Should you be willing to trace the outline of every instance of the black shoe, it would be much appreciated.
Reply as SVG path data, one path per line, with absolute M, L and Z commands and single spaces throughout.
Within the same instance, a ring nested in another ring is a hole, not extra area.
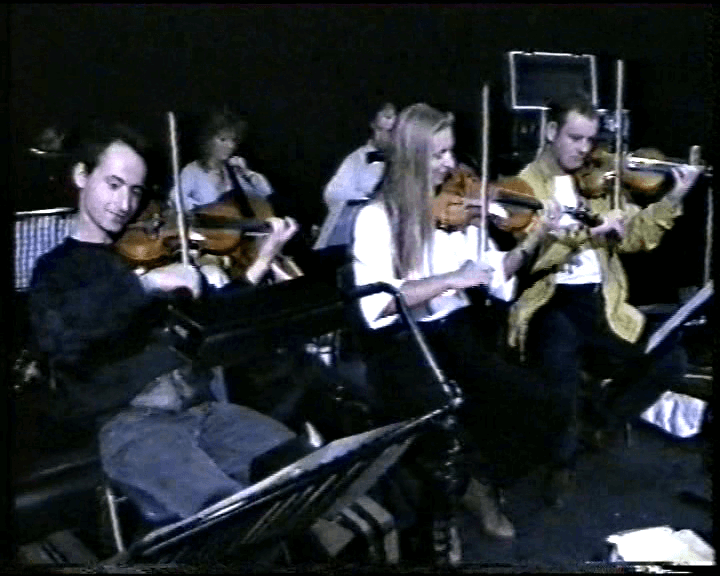
M 545 477 L 543 487 L 543 498 L 547 506 L 557 509 L 565 508 L 567 499 L 570 493 L 574 488 L 576 483 L 575 472 L 569 468 L 553 468 L 548 470 Z
M 593 452 L 605 452 L 617 449 L 624 445 L 625 433 L 623 429 L 619 427 L 599 426 L 584 425 L 580 427 L 579 436 L 580 443 Z
M 468 488 L 461 499 L 461 504 L 481 521 L 481 525 L 485 533 L 496 538 L 513 539 L 516 535 L 514 527 L 502 510 L 499 494 L 495 488 L 487 484 L 481 483 L 474 478 L 471 478 Z

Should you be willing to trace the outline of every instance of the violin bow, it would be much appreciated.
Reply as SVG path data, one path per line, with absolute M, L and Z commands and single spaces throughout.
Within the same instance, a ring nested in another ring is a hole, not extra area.
M 705 249 L 703 271 L 703 281 L 705 286 L 710 280 L 710 272 L 712 260 L 713 234 L 713 221 L 714 221 L 712 180 L 708 182 L 706 204 Z M 691 166 L 701 166 L 701 147 L 698 145 L 693 145 L 690 149 L 688 163 Z
M 616 99 L 615 122 L 616 131 L 615 138 L 615 174 L 614 187 L 612 201 L 612 208 L 621 209 L 625 207 L 621 205 L 621 188 L 623 156 L 623 102 L 624 64 L 622 60 L 618 60 L 616 71 Z
M 481 252 L 480 257 L 481 261 L 485 261 L 485 253 L 488 248 L 487 205 L 488 165 L 489 131 L 489 87 L 487 83 L 483 85 L 482 94 L 482 130 L 481 153 L 481 192 L 480 196 L 481 208 L 480 243 Z
M 182 263 L 190 266 L 189 247 L 187 225 L 185 218 L 185 213 L 183 197 L 181 191 L 181 183 L 179 174 L 179 162 L 178 143 L 176 121 L 174 113 L 171 110 L 168 115 L 173 174 L 175 185 L 175 201 L 177 212 L 177 223 L 180 236 Z

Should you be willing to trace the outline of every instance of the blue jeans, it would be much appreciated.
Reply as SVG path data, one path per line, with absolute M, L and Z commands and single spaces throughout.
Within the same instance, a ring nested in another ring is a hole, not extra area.
M 294 433 L 282 424 L 249 408 L 227 403 L 209 402 L 177 413 L 149 408 L 131 408 L 120 413 L 102 427 L 99 436 L 100 453 L 103 469 L 109 478 L 146 494 L 172 514 L 185 518 L 197 513 L 207 506 L 241 490 L 249 485 L 250 466 L 254 458 L 295 437 Z

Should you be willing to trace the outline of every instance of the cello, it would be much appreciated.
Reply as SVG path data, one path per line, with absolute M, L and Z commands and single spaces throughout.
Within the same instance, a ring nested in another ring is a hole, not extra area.
M 175 192 L 172 201 L 166 207 L 156 202 L 150 204 L 137 221 L 130 224 L 115 245 L 116 250 L 128 261 L 142 271 L 174 261 L 180 256 L 184 264 L 190 264 L 191 256 L 194 264 L 214 264 L 220 266 L 230 280 L 243 276 L 248 268 L 255 262 L 258 252 L 258 238 L 272 232 L 274 226 L 266 220 L 275 215 L 266 199 L 236 195 L 224 195 L 219 201 L 201 206 L 189 211 L 185 210 L 181 191 L 175 122 L 174 115 L 170 112 L 169 117 Z M 273 282 L 302 276 L 302 271 L 288 258 L 279 254 L 269 266 Z M 235 172 L 230 165 L 225 165 L 230 175 L 235 178 L 233 193 L 240 187 Z M 239 197 L 245 201 L 238 202 Z
M 254 222 L 258 220 L 266 220 L 276 216 L 272 206 L 268 200 L 260 196 L 246 194 L 240 182 L 238 174 L 252 187 L 252 182 L 243 168 L 226 161 L 224 165 L 232 183 L 232 189 L 221 197 L 221 203 L 228 203 L 236 209 L 239 219 L 245 219 Z M 256 258 L 258 253 L 257 239 L 246 235 L 231 255 L 232 261 L 231 278 L 243 274 Z M 272 283 L 301 277 L 305 275 L 291 257 L 280 254 L 275 259 L 271 265 Z

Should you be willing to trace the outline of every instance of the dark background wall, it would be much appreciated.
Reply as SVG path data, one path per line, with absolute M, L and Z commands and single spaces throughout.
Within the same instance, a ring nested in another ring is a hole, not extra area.
M 503 104 L 505 52 L 513 50 L 596 54 L 601 107 L 614 108 L 614 61 L 624 59 L 626 72 L 625 105 L 631 112 L 631 146 L 652 145 L 671 156 L 686 157 L 690 146 L 699 143 L 708 154 L 712 143 L 710 44 L 711 8 L 707 6 L 534 5 L 378 6 L 233 6 L 229 5 L 73 6 L 48 4 L 13 6 L 10 21 L 10 99 L 14 150 L 18 150 L 45 125 L 55 120 L 68 125 L 91 114 L 129 117 L 162 143 L 167 142 L 165 113 L 191 114 L 217 102 L 227 102 L 247 114 L 251 128 L 242 150 L 255 168 L 265 173 L 305 226 L 323 220 L 322 188 L 343 156 L 366 139 L 368 119 L 381 101 L 391 100 L 401 107 L 420 100 L 457 114 L 458 149 L 477 155 L 481 86 L 490 83 L 492 104 L 491 157 L 510 151 L 510 118 Z M 680 267 L 680 278 L 669 282 L 670 287 L 695 284 L 701 271 L 704 222 L 703 194 L 685 217 L 687 222 L 662 242 L 686 255 L 691 245 L 693 258 Z M 637 266 L 647 281 L 644 265 L 654 269 L 656 256 L 645 255 Z

